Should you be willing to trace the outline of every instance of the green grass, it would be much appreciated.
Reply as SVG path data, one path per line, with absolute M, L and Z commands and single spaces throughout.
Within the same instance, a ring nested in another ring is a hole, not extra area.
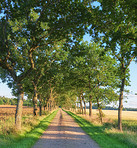
M 70 115 L 71 115 L 82 128 L 90 137 L 98 143 L 101 148 L 137 148 L 137 133 L 135 132 L 126 132 L 126 131 L 122 133 L 115 129 L 110 125 L 105 124 L 103 125 L 94 125 L 88 121 L 77 115 L 69 111 L 65 111 Z M 133 125 L 131 123 L 125 122 L 125 126 L 127 124 L 130 126 L 127 128 L 132 127 L 129 125 Z
M 128 132 L 137 132 L 137 120 L 124 120 L 123 119 L 122 124 L 123 131 Z M 113 123 L 104 123 L 104 125 L 110 128 L 114 127 L 115 128 L 119 127 L 118 126 L 118 121 L 116 120 L 115 119 Z
M 35 143 L 39 138 L 42 134 L 47 128 L 51 121 L 55 116 L 57 112 L 58 111 L 55 111 L 53 112 L 42 120 L 40 121 L 38 125 L 34 127 L 31 131 L 27 132 L 26 132 L 23 134 L 18 135 L 14 134 L 4 135 L 0 135 L 0 148 L 29 148 L 33 145 L 35 144 Z
M 137 132 L 137 120 L 124 120 L 122 121 L 123 127 L 124 130 L 129 130 L 135 132 Z

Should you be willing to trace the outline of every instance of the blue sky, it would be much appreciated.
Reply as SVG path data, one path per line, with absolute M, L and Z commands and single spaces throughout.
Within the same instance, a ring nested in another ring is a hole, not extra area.
M 126 87 L 131 91 L 133 91 L 133 93 L 137 93 L 137 65 L 134 61 L 132 62 L 131 63 L 129 67 L 130 71 L 130 82 L 131 80 L 130 84 L 131 86 Z

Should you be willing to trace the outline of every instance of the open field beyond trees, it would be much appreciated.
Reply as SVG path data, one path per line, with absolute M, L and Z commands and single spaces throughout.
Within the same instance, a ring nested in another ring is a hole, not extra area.
M 122 119 L 125 120 L 136 120 L 137 122 L 137 111 L 123 111 L 122 114 Z M 118 111 L 116 110 L 103 110 L 104 116 L 104 120 L 108 118 L 113 120 L 117 120 L 118 116 Z M 98 111 L 97 109 L 93 109 L 93 116 L 96 117 L 97 117 Z M 88 113 L 88 108 L 87 110 L 87 115 Z

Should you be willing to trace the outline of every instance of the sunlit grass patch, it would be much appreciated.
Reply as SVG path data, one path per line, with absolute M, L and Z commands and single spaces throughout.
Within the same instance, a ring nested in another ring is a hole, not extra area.
M 126 143 L 124 144 L 128 145 L 129 148 L 132 147 L 130 148 L 137 147 L 137 132 L 127 131 L 120 132 L 120 131 L 115 128 L 107 129 L 106 127 L 105 131 L 110 137 L 118 139 L 123 143 Z

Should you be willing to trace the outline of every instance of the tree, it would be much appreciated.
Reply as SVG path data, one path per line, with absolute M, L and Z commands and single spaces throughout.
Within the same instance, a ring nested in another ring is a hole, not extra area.
M 0 105 L 3 105 L 4 103 L 2 99 L 0 99 Z
M 100 2 L 98 7 L 93 8 L 92 6 L 89 10 L 93 10 L 92 15 L 94 10 L 94 15 L 91 16 L 95 18 L 93 22 L 90 19 L 90 26 L 92 23 L 92 25 L 89 32 L 95 39 L 96 40 L 100 40 L 102 41 L 102 45 L 104 46 L 106 50 L 111 50 L 113 53 L 114 58 L 116 58 L 119 63 L 119 76 L 121 80 L 120 91 L 119 101 L 118 120 L 118 127 L 122 132 L 122 112 L 123 104 L 122 102 L 123 98 L 124 86 L 129 84 L 128 83 L 128 67 L 133 59 L 135 58 L 136 52 L 136 37 L 137 39 L 136 32 L 137 30 L 135 20 L 136 17 L 135 12 L 136 3 L 137 2 L 133 1 L 130 3 L 127 1 L 117 0 L 119 1 L 108 0 L 104 0 L 102 1 L 98 1 Z M 129 9 L 131 9 L 131 5 L 133 8 L 130 13 Z M 132 17 L 132 13 L 133 11 L 133 15 Z M 132 5 L 135 4 L 134 6 Z
M 65 38 L 70 42 L 72 38 L 80 37 L 84 34 L 84 30 L 81 19 L 81 14 L 77 10 L 78 6 L 82 7 L 81 3 L 69 1 L 65 2 L 61 1 L 62 2 L 44 1 L 31 1 L 29 0 L 25 2 L 23 1 L 17 2 L 19 1 L 3 1 L 0 5 L 0 11 L 4 14 L 0 18 L 0 31 L 1 35 L 0 46 L 0 65 L 2 73 L 5 77 L 2 77 L 3 81 L 7 80 L 8 84 L 11 88 L 14 88 L 14 92 L 18 95 L 18 103 L 16 111 L 16 116 L 15 121 L 17 130 L 21 130 L 21 119 L 23 99 L 24 94 L 23 81 L 30 73 L 35 67 L 33 57 L 33 52 L 39 48 L 45 45 L 53 44 L 55 42 Z M 65 8 L 65 10 L 61 8 Z M 72 27 L 73 24 L 73 29 Z
M 107 94 L 108 93 L 112 92 L 113 95 L 116 96 L 113 90 L 117 88 L 118 81 L 117 70 L 117 65 L 116 60 L 109 56 L 110 52 L 106 52 L 106 53 L 102 55 L 102 52 L 104 52 L 104 48 L 101 48 L 99 43 L 93 43 L 83 42 L 71 48 L 70 53 L 68 59 L 67 59 L 69 64 L 70 61 L 70 68 L 69 72 L 70 76 L 69 77 L 70 85 L 71 85 L 77 89 L 75 90 L 79 93 L 77 95 L 79 99 L 82 112 L 83 113 L 82 99 L 85 104 L 85 100 L 82 98 L 86 98 L 89 103 L 89 115 L 92 116 L 92 102 L 97 103 L 98 101 L 98 106 L 100 114 L 101 115 L 101 109 L 99 102 L 103 102 L 108 103 L 112 101 L 117 99 L 116 97 L 112 97 L 112 94 L 110 98 Z M 100 116 L 101 118 L 102 120 L 102 116 Z M 97 92 L 100 91 L 100 93 Z M 108 101 L 103 101 L 106 100 Z

